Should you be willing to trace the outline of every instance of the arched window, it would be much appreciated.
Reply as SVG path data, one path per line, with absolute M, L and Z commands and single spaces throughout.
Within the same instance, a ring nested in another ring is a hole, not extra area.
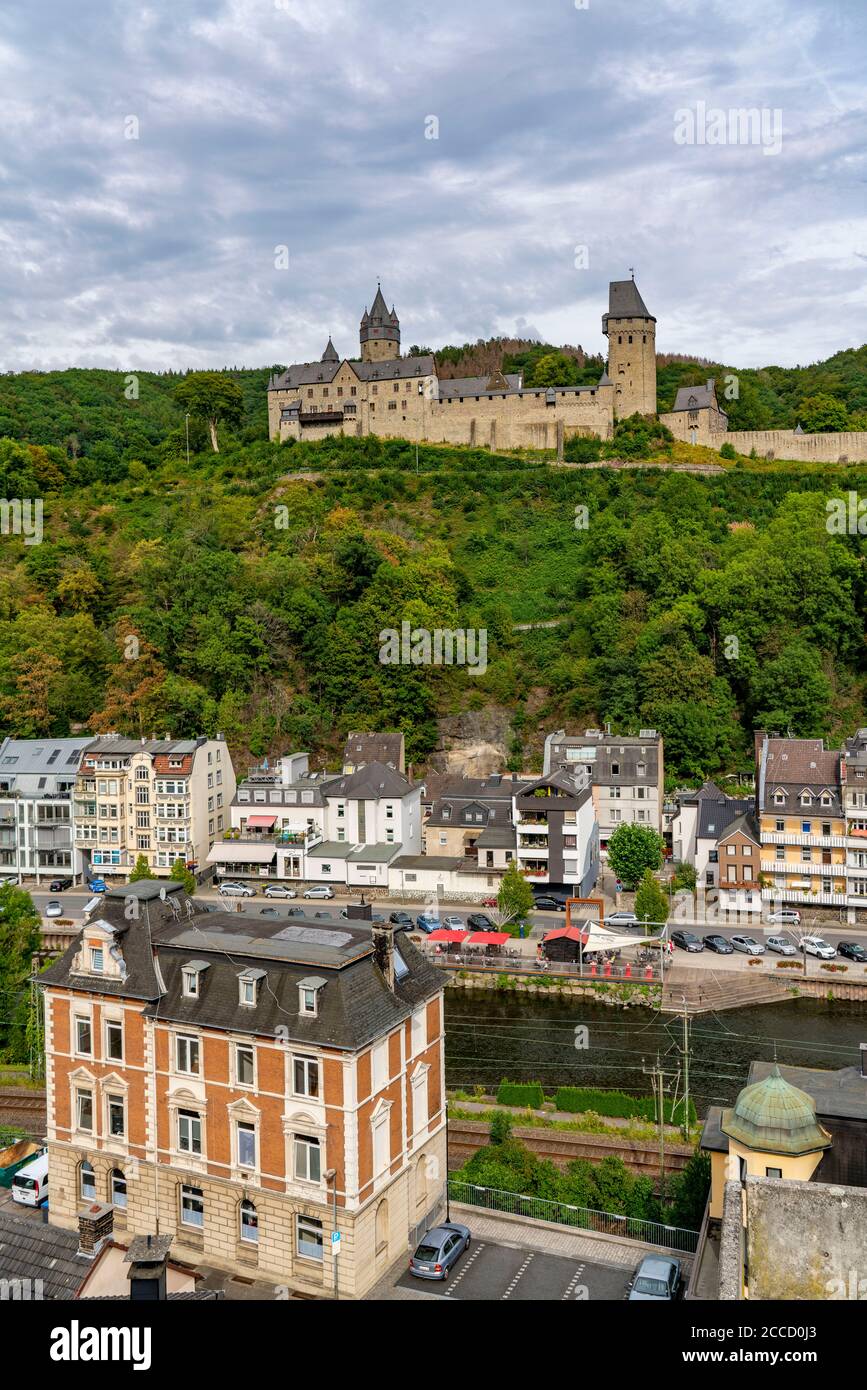
M 240 1231 L 240 1239 L 247 1243 L 258 1244 L 258 1217 L 255 1205 L 250 1200 L 245 1200 L 240 1203 L 239 1211 Z
M 81 1163 L 79 1172 L 80 1176 L 80 1195 L 83 1200 L 94 1200 L 96 1197 L 96 1186 L 95 1173 L 91 1164 L 86 1160 Z
M 122 1210 L 127 1207 L 127 1185 L 125 1175 L 122 1170 L 115 1168 L 110 1172 L 109 1187 L 109 1201 Z

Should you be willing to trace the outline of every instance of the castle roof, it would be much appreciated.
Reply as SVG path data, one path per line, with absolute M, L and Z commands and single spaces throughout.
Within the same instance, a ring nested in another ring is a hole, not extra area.
M 331 336 L 329 336 L 327 345 L 322 357 L 322 362 L 340 363 L 340 358 L 333 344 Z
M 649 312 L 639 292 L 634 280 L 609 282 L 609 312 L 603 316 L 603 332 L 606 331 L 609 318 L 643 318 L 655 323 L 656 319 Z
M 408 358 L 396 358 L 390 361 L 364 362 L 354 360 L 347 362 L 359 381 L 383 381 L 432 376 L 436 374 L 435 360 L 431 354 Z M 334 359 L 290 365 L 285 372 L 275 378 L 269 389 L 278 390 L 294 389 L 320 384 L 327 385 L 332 382 L 343 364 L 336 354 Z
M 398 319 L 393 307 L 391 311 L 389 311 L 385 300 L 382 294 L 381 287 L 378 287 L 376 296 L 371 309 L 369 318 L 371 322 L 375 323 L 379 321 L 397 326 Z
M 709 408 L 718 409 L 715 393 L 715 384 L 713 378 L 704 385 L 700 386 L 686 386 L 678 389 L 673 410 L 675 412 Z

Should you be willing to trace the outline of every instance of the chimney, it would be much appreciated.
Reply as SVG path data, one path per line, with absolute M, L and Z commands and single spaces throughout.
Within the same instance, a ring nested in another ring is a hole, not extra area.
M 128 1276 L 130 1283 L 130 1301 L 165 1301 L 167 1297 L 166 1273 L 168 1252 L 172 1242 L 172 1235 L 153 1236 L 149 1235 L 134 1237 L 124 1259 L 131 1266 Z
M 372 930 L 375 959 L 384 976 L 389 988 L 393 991 L 395 982 L 394 963 L 394 926 L 389 923 L 375 923 Z
M 113 1205 L 95 1202 L 78 1212 L 79 1243 L 78 1254 L 90 1259 L 95 1258 L 113 1235 Z

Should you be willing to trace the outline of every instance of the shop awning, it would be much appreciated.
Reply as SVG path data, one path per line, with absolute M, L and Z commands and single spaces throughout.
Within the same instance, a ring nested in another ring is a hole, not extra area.
M 213 845 L 208 855 L 208 862 L 217 864 L 238 863 L 270 864 L 276 857 L 276 850 L 274 844 L 259 844 L 247 842 L 228 841 Z
M 256 815 L 252 816 L 247 819 L 247 826 L 258 829 L 267 828 L 273 828 L 277 820 L 277 814 L 273 815 Z
M 477 945 L 495 945 L 500 946 L 506 943 L 511 939 L 509 933 L 483 932 L 474 932 L 472 935 L 472 944 Z
M 470 933 L 466 931 L 460 931 L 443 929 L 439 929 L 430 933 L 428 939 L 433 942 L 447 944 L 461 944 L 467 939 Z

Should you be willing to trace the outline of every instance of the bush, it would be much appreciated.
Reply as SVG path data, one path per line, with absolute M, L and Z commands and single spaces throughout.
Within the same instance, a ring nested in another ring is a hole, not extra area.
M 582 463 L 597 462 L 602 456 L 602 442 L 597 436 L 574 436 L 566 441 L 564 448 L 564 460 L 571 462 Z
M 722 445 L 720 452 L 720 457 L 729 460 L 737 460 L 737 453 L 732 444 L 727 442 Z
M 652 1097 L 635 1097 L 619 1091 L 605 1091 L 592 1088 L 560 1087 L 556 1093 L 555 1102 L 557 1110 L 568 1113 L 583 1113 L 592 1111 L 601 1116 L 609 1117 L 644 1119 L 653 1122 L 656 1118 L 656 1106 Z M 668 1099 L 665 1103 L 665 1115 L 667 1123 L 682 1123 L 684 1109 L 680 1103 L 674 1112 L 674 1102 Z M 696 1113 L 694 1103 L 690 1101 L 690 1125 L 696 1121 Z
M 537 1082 L 527 1083 L 512 1083 L 502 1080 L 496 1096 L 497 1104 L 515 1107 L 535 1109 L 540 1109 L 544 1102 L 544 1095 L 541 1083 Z

